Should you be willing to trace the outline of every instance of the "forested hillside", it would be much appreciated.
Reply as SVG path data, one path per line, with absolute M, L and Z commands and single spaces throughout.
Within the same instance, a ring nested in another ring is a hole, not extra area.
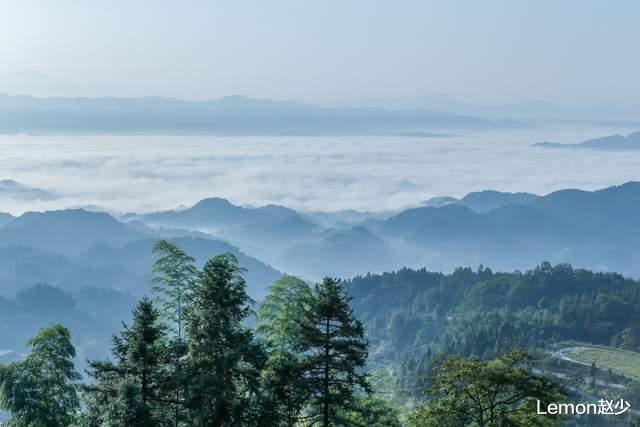
M 375 330 L 368 333 L 351 307 L 360 308 L 371 291 L 401 308 L 404 304 L 398 292 L 382 292 L 378 277 L 359 278 L 344 284 L 338 279 L 327 277 L 314 286 L 289 275 L 275 282 L 258 308 L 255 328 L 248 325 L 254 313 L 239 261 L 230 253 L 215 256 L 198 269 L 195 259 L 168 241 L 159 241 L 153 248 L 154 258 L 151 297 L 144 296 L 132 310 L 132 317 L 111 340 L 110 357 L 88 359 L 85 377 L 79 373 L 73 360 L 77 355 L 70 330 L 58 322 L 43 328 L 27 342 L 28 352 L 10 363 L 0 365 L 0 409 L 5 410 L 8 424 L 19 426 L 272 426 L 435 426 L 446 420 L 448 425 L 475 425 L 475 420 L 487 420 L 481 425 L 523 425 L 533 420 L 555 426 L 560 418 L 539 416 L 531 407 L 534 398 L 549 402 L 565 398 L 567 391 L 553 378 L 535 372 L 532 354 L 514 348 L 519 342 L 494 353 L 484 349 L 482 358 L 454 356 L 427 360 L 435 366 L 430 372 L 410 371 L 404 361 L 391 367 L 394 379 L 384 385 L 375 365 L 393 360 L 387 356 Z M 410 356 L 421 352 L 411 336 L 444 318 L 450 320 L 458 311 L 449 299 L 432 306 L 423 298 L 417 300 L 424 303 L 415 307 L 416 319 L 398 317 L 396 309 L 387 327 L 394 350 Z M 20 292 L 14 302 L 3 300 L 4 310 L 42 312 L 62 310 L 58 317 L 62 322 L 74 319 L 75 299 L 54 287 L 39 286 Z M 476 273 L 462 269 L 450 276 L 405 270 L 403 274 L 416 297 L 421 286 L 436 299 L 443 283 L 458 287 L 454 295 L 465 298 L 465 282 L 475 277 L 490 283 L 493 272 L 483 269 Z M 411 407 L 399 405 L 407 395 L 401 391 L 410 376 L 414 385 L 429 376 L 432 388 L 416 387 L 415 394 L 425 393 L 424 401 L 415 400 Z M 609 275 L 587 286 L 590 291 L 614 285 L 618 276 Z M 389 317 L 381 305 L 368 315 L 359 313 L 368 323 Z M 476 403 L 490 393 L 501 398 L 487 407 Z M 560 270 L 544 264 L 539 270 L 552 276 Z M 454 384 L 451 394 L 440 390 Z M 444 351 L 453 350 L 445 338 Z M 346 288 L 359 297 L 354 301 Z M 371 349 L 379 354 L 369 359 Z M 48 308 L 43 296 L 54 306 Z M 434 319 L 426 325 L 427 315 Z
M 461 268 L 449 274 L 419 270 L 403 269 L 396 272 L 358 277 L 347 282 L 346 286 L 353 298 L 352 307 L 363 322 L 371 345 L 371 363 L 375 366 L 392 366 L 400 381 L 407 393 L 418 395 L 420 388 L 419 378 L 430 373 L 433 357 L 439 354 L 452 354 L 490 358 L 513 347 L 545 349 L 558 342 L 569 340 L 620 347 L 636 351 L 640 322 L 640 282 L 612 273 L 600 273 L 574 268 L 567 264 L 554 265 L 544 263 L 530 271 L 505 273 L 481 267 L 476 270 Z

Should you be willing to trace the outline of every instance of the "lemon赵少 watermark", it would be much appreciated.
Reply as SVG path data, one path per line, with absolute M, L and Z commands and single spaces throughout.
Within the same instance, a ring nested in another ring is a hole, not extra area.
M 594 403 L 544 403 L 539 400 L 537 402 L 537 413 L 541 415 L 620 415 L 626 413 L 631 407 L 630 403 L 624 399 L 611 400 L 605 399 L 601 399 Z

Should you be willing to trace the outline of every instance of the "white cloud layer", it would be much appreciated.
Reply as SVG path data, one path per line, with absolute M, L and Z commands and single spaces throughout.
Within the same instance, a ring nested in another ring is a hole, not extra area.
M 0 136 L 0 179 L 10 179 L 33 188 L 54 192 L 59 197 L 48 200 L 3 197 L 0 201 L 0 210 L 17 214 L 26 211 L 92 205 L 123 211 L 146 211 L 192 204 L 205 197 L 219 196 L 242 205 L 280 204 L 304 211 L 331 211 L 346 209 L 376 211 L 393 210 L 416 205 L 435 195 L 461 196 L 469 192 L 487 189 L 507 191 L 527 191 L 543 194 L 562 188 L 593 189 L 640 179 L 640 152 L 608 152 L 581 150 L 557 150 L 530 147 L 531 143 L 545 141 L 572 143 L 613 133 L 629 133 L 630 129 L 580 129 L 559 128 L 462 134 L 448 138 L 374 137 L 326 137 L 86 136 Z

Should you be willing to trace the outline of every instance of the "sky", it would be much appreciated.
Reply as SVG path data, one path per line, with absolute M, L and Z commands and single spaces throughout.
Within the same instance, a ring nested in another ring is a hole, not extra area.
M 65 0 L 0 0 L 0 92 L 29 92 L 34 95 L 133 96 L 159 95 L 191 99 L 204 99 L 236 94 L 262 98 L 326 101 L 364 97 L 391 98 L 443 93 L 468 101 L 495 104 L 541 99 L 570 104 L 640 104 L 640 87 L 637 83 L 637 71 L 640 67 L 640 28 L 637 24 L 640 2 L 627 0 L 613 2 L 582 0 L 542 0 L 519 2 L 506 0 L 424 1 L 329 0 L 316 2 L 295 0 L 155 1 L 107 0 L 79 1 Z

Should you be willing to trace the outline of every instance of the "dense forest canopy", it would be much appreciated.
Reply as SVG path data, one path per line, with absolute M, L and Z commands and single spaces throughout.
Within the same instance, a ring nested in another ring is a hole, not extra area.
M 622 335 L 626 332 L 634 343 L 640 327 L 640 282 L 614 273 L 605 273 L 573 268 L 567 264 L 554 265 L 545 263 L 527 272 L 494 272 L 488 268 L 461 268 L 449 274 L 419 270 L 403 269 L 396 272 L 358 277 L 345 283 L 353 299 L 352 306 L 364 324 L 373 349 L 371 362 L 383 364 L 402 358 L 421 358 L 426 354 L 443 353 L 489 357 L 514 346 L 529 348 L 546 347 L 555 342 L 570 340 L 617 346 L 623 345 Z

